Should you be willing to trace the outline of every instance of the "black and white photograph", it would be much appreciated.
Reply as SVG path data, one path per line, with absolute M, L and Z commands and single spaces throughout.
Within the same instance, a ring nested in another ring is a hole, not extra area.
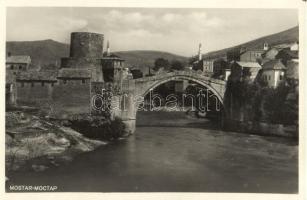
M 205 7 L 180 7 L 112 6 L 75 6 L 69 1 L 66 6 L 5 6 L 4 52 L 3 82 L 5 94 L 4 132 L 5 153 L 3 187 L 5 193 L 61 193 L 67 192 L 98 193 L 131 193 L 135 194 L 158 193 L 190 194 L 197 193 L 240 193 L 297 195 L 304 191 L 299 190 L 302 140 L 300 78 L 302 50 L 305 28 L 300 16 L 307 10 L 298 7 L 280 8 L 250 8 Z

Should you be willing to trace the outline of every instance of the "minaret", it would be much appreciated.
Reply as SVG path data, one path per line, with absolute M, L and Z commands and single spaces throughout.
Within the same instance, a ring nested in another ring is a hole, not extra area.
M 263 46 L 263 50 L 268 50 L 269 48 L 269 46 L 267 42 L 264 42 Z
M 202 47 L 201 42 L 199 45 L 198 58 L 199 61 L 202 60 L 202 56 L 201 47 Z
M 107 53 L 106 51 L 107 56 L 110 56 L 110 50 L 109 39 L 107 42 Z

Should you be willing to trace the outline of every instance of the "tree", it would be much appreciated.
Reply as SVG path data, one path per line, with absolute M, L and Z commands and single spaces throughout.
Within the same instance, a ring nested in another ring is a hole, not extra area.
M 143 72 L 139 69 L 132 69 L 131 71 L 133 78 L 133 79 L 142 78 L 143 76 Z
M 174 70 L 184 70 L 184 66 L 183 63 L 177 60 L 173 60 L 171 63 L 171 69 Z
M 161 68 L 168 69 L 169 69 L 170 65 L 169 61 L 167 59 L 161 58 L 157 58 L 154 63 L 154 70 L 157 71 Z

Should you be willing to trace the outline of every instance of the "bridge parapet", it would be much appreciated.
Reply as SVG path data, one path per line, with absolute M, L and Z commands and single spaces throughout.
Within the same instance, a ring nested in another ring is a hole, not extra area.
M 142 82 L 155 81 L 169 77 L 176 76 L 180 76 L 191 77 L 205 81 L 208 81 L 224 85 L 226 81 L 222 80 L 216 79 L 206 76 L 199 74 L 199 72 L 192 70 L 188 70 L 190 71 L 177 71 L 166 73 L 156 74 L 158 75 L 153 76 L 145 77 L 137 79 L 132 79 L 137 83 Z
M 207 76 L 200 74 L 200 72 L 192 70 L 188 70 L 190 71 L 177 71 L 166 73 L 156 74 L 158 75 L 153 76 L 145 77 L 137 79 L 129 80 L 127 91 L 131 92 L 137 95 L 141 95 L 141 97 L 143 93 L 145 95 L 148 90 L 155 87 L 168 81 L 175 80 L 191 80 L 196 82 L 207 87 L 209 87 L 209 89 L 216 90 L 215 93 L 219 94 L 222 100 L 225 90 L 226 81 L 212 78 Z

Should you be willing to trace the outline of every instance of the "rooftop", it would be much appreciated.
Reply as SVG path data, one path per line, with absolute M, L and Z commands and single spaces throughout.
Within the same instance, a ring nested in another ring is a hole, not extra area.
M 260 64 L 256 62 L 251 62 L 237 61 L 236 63 L 241 66 L 245 68 L 261 68 Z
M 63 68 L 59 70 L 59 72 L 58 77 L 61 78 L 91 78 L 91 71 L 87 69 L 83 69 L 69 68 Z
M 124 59 L 123 59 L 117 55 L 115 54 L 111 54 L 108 56 L 102 57 L 101 60 L 117 60 L 124 61 Z
M 31 61 L 31 60 L 30 56 L 26 55 L 12 55 L 14 56 L 10 56 L 6 57 L 6 63 L 25 63 L 29 64 Z
M 38 81 L 56 81 L 57 71 L 53 71 L 49 70 L 51 71 L 35 71 L 21 72 L 18 74 L 16 79 L 18 80 L 22 80 L 31 81 L 29 80 Z
M 283 64 L 279 59 L 274 59 L 276 60 L 272 60 L 267 62 L 263 65 L 263 70 L 285 70 L 286 68 Z

